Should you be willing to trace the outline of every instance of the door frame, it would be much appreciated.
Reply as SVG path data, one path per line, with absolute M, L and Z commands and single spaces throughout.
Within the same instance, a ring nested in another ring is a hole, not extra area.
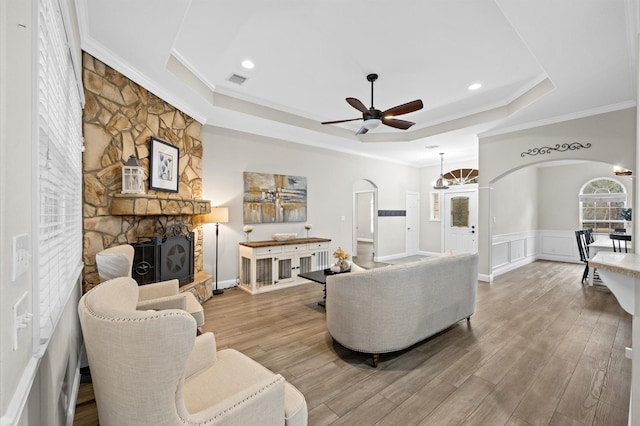
M 441 218 L 441 244 L 440 251 L 444 252 L 445 248 L 446 236 L 447 231 L 445 213 L 447 210 L 446 196 L 449 194 L 462 194 L 472 192 L 476 194 L 475 216 L 474 220 L 475 224 L 476 244 L 475 243 L 476 254 L 478 251 L 478 238 L 479 200 L 478 184 L 470 184 L 468 185 L 457 185 L 448 190 L 441 192 L 440 206 Z
M 405 240 L 405 252 L 409 255 L 414 255 L 419 253 L 420 249 L 420 211 L 421 201 L 420 192 L 407 191 L 405 201 L 406 222 L 405 223 L 406 227 Z M 410 214 L 415 221 L 416 233 L 416 245 L 415 250 L 410 250 L 409 243 L 410 240 L 409 235 L 409 222 Z M 416 206 L 410 213 L 409 205 L 408 201 L 411 196 L 415 197 L 417 201 Z
M 357 254 L 357 243 L 358 245 L 357 236 L 358 214 L 358 195 L 364 193 L 371 193 L 373 198 L 373 247 L 374 257 L 377 252 L 378 230 L 378 223 L 377 219 L 378 203 L 377 188 L 373 188 L 364 190 L 354 190 L 352 195 L 353 199 L 352 214 L 352 252 L 355 257 Z

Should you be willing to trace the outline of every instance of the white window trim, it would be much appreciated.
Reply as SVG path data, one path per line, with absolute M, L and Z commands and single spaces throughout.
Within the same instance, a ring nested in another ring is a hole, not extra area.
M 66 305 L 81 277 L 82 262 L 82 84 L 76 73 L 59 2 L 55 0 L 38 0 L 34 20 L 34 38 L 37 44 L 34 50 L 33 65 L 35 78 L 33 98 L 34 134 L 33 181 L 33 275 L 34 289 L 32 293 L 33 325 L 33 351 L 36 357 L 44 355 L 51 337 Z

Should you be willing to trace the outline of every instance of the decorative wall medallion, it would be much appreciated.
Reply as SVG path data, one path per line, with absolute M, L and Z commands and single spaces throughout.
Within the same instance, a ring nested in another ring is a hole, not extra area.
M 556 144 L 555 147 L 550 147 L 546 146 L 538 148 L 533 148 L 521 153 L 521 157 L 528 155 L 534 156 L 540 154 L 548 154 L 552 151 L 561 152 L 572 150 L 587 149 L 591 147 L 591 142 L 584 145 L 580 143 L 575 142 L 573 143 Z

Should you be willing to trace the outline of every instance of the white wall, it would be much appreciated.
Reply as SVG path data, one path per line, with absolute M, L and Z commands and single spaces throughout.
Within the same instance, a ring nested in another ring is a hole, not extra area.
M 202 136 L 204 151 L 202 167 L 203 179 L 203 198 L 212 200 L 214 204 L 230 207 L 230 223 L 220 226 L 219 282 L 226 286 L 238 276 L 238 242 L 244 241 L 242 213 L 243 171 L 303 176 L 307 178 L 308 199 L 307 203 L 307 222 L 314 224 L 310 236 L 332 239 L 331 249 L 352 247 L 353 207 L 353 184 L 362 179 L 368 180 L 378 187 L 378 210 L 404 210 L 406 206 L 406 192 L 420 190 L 419 172 L 417 168 L 360 157 L 274 139 L 257 136 L 204 125 Z M 405 253 L 405 217 L 378 217 L 378 251 L 375 255 L 383 257 Z M 301 236 L 305 236 L 304 223 L 254 224 L 251 240 L 270 240 L 272 234 L 278 232 L 296 232 Z M 205 270 L 211 271 L 215 258 L 215 232 L 213 226 L 205 226 L 203 251 Z
M 17 350 L 13 350 L 13 330 L 12 307 L 24 293 L 28 293 L 29 312 L 33 312 L 31 298 L 35 288 L 33 275 L 29 272 L 12 282 L 10 265 L 12 236 L 25 233 L 32 236 L 33 216 L 32 182 L 33 148 L 36 144 L 32 131 L 32 98 L 36 83 L 33 74 L 32 54 L 35 25 L 32 21 L 34 2 L 19 0 L 0 1 L 0 331 L 0 424 L 35 425 L 58 425 L 66 423 L 68 406 L 75 406 L 75 401 L 70 399 L 76 377 L 80 339 L 80 333 L 76 308 L 80 291 L 79 282 L 51 339 L 47 350 L 42 358 L 33 357 L 33 331 L 30 323 Z M 73 4 L 66 0 L 62 4 Z

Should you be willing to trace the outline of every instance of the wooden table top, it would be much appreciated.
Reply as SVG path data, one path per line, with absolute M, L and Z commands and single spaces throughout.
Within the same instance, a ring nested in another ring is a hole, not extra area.
M 285 245 L 306 244 L 311 243 L 330 242 L 332 239 L 321 238 L 309 237 L 307 238 L 297 238 L 283 241 L 271 240 L 260 241 L 240 242 L 239 244 L 243 246 L 254 248 Z

